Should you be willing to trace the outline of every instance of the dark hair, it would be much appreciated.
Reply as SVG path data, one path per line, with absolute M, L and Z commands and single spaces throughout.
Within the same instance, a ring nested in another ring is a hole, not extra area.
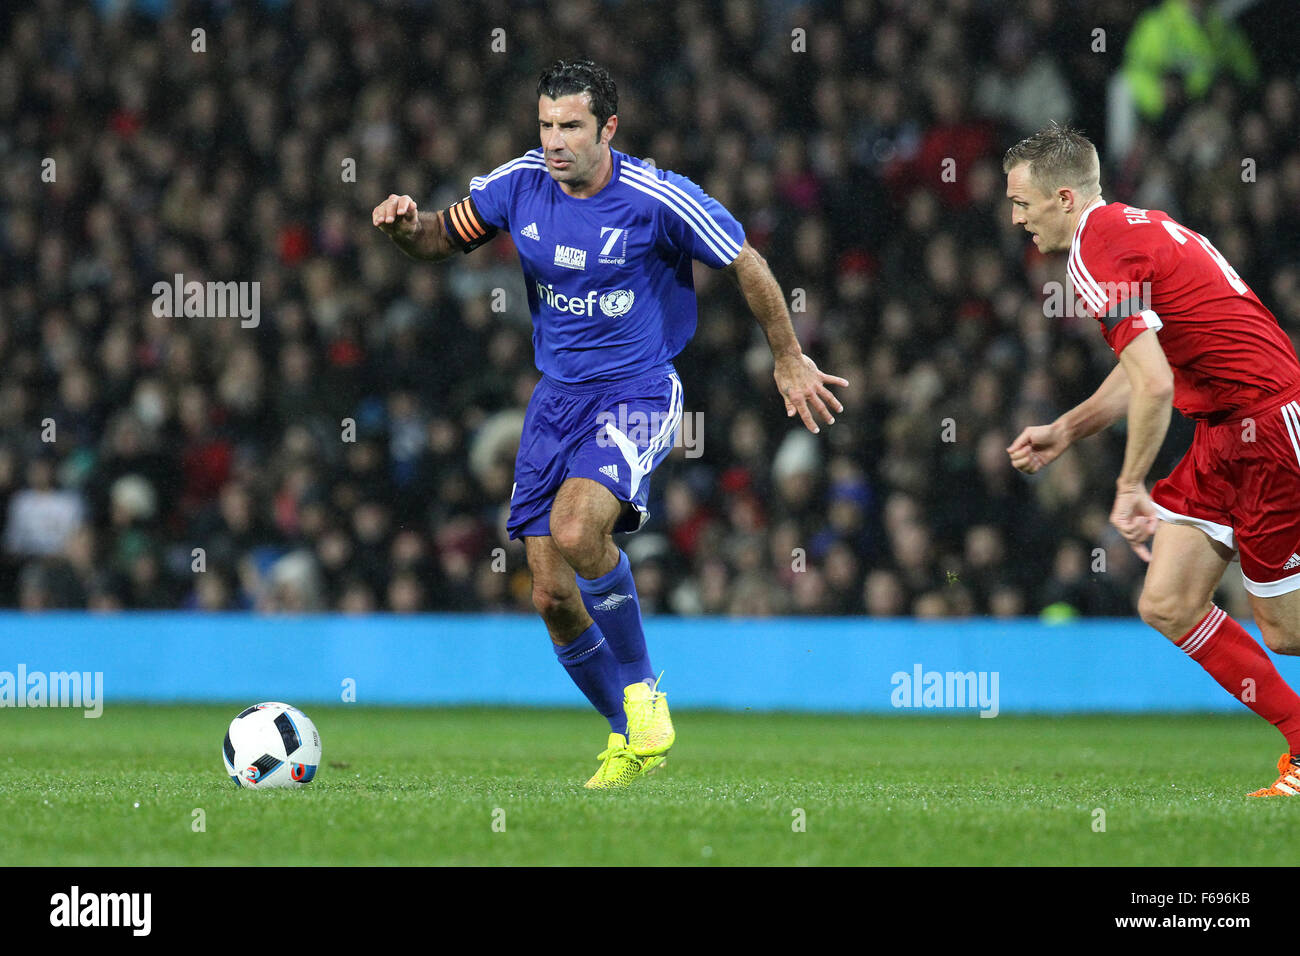
M 616 86 L 608 71 L 587 59 L 569 60 L 560 59 L 556 61 L 541 74 L 537 89 L 538 96 L 547 96 L 554 99 L 573 94 L 589 94 L 591 110 L 596 119 L 597 137 L 611 115 L 617 113 L 618 97 Z
M 1089 192 L 1098 188 L 1099 162 L 1095 147 L 1083 134 L 1074 129 L 1053 122 L 1032 135 L 1022 140 L 1006 152 L 1003 161 L 1003 172 L 1008 173 L 1023 162 L 1029 165 L 1030 180 L 1045 194 L 1051 194 L 1057 187 L 1064 186 Z

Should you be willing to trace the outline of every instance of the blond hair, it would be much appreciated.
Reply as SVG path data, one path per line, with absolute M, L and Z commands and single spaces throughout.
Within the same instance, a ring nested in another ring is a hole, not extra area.
M 1080 132 L 1054 122 L 1008 149 L 1003 158 L 1003 172 L 1008 173 L 1020 164 L 1028 164 L 1030 181 L 1045 194 L 1050 195 L 1058 188 L 1065 187 L 1079 192 L 1082 198 L 1089 198 L 1100 193 L 1099 172 L 1099 158 L 1094 145 Z

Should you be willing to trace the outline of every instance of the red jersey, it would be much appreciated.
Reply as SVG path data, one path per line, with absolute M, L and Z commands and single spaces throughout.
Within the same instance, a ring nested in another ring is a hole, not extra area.
M 1077 295 L 1101 325 L 1105 339 L 1117 355 L 1145 329 L 1155 329 L 1174 376 L 1174 406 L 1188 418 L 1222 420 L 1235 410 L 1252 407 L 1300 383 L 1300 362 L 1290 340 L 1271 313 L 1208 240 L 1162 213 L 1110 202 L 1085 209 L 1073 236 L 1067 269 Z

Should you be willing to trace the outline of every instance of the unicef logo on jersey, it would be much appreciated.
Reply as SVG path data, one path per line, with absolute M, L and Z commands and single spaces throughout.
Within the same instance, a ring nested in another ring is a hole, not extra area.
M 552 285 L 536 282 L 537 297 L 551 308 L 577 316 L 594 316 L 597 305 L 606 316 L 613 318 L 628 314 L 633 304 L 634 294 L 631 290 L 623 289 L 607 292 L 602 294 L 597 290 L 591 290 L 579 295 L 569 296 L 555 290 Z
M 627 314 L 633 305 L 634 294 L 631 290 L 622 289 L 602 294 L 599 300 L 599 306 L 605 315 L 611 317 L 617 317 Z

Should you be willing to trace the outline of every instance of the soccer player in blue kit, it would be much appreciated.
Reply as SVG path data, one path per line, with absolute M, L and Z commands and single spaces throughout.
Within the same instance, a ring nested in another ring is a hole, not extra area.
M 543 72 L 537 89 L 541 146 L 471 181 L 469 196 L 434 215 L 420 215 L 413 198 L 393 194 L 373 209 L 372 221 L 412 258 L 437 261 L 472 251 L 503 230 L 510 232 L 521 260 L 533 322 L 536 365 L 542 375 L 526 411 L 507 526 L 510 538 L 523 538 L 533 581 L 533 603 L 546 624 L 558 661 L 611 728 L 599 769 L 585 786 L 595 789 L 622 787 L 662 765 L 676 737 L 665 699 L 651 669 L 630 562 L 611 534 L 636 531 L 647 519 L 648 476 L 672 449 L 682 412 L 682 385 L 671 362 L 695 332 L 697 314 L 692 268 L 695 258 L 732 276 L 762 328 L 775 359 L 774 377 L 788 412 L 815 433 L 844 409 L 826 385 L 848 382 L 824 373 L 800 349 L 780 287 L 762 256 L 747 243 L 742 225 L 691 180 L 610 148 L 618 125 L 617 90 L 607 71 L 587 60 L 559 61 Z

